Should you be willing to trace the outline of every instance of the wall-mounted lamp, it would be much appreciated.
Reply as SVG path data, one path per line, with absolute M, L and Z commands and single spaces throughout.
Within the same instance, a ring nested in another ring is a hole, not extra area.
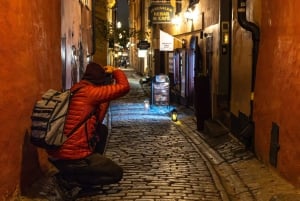
M 188 22 L 190 20 L 193 21 L 194 20 L 194 16 L 193 12 L 191 8 L 188 8 L 184 14 L 184 16 Z
M 187 40 L 186 39 L 182 39 L 181 44 L 182 42 L 182 48 L 186 48 Z
M 229 23 L 228 21 L 224 21 L 221 23 L 222 27 L 221 25 L 222 39 L 222 44 L 226 44 L 225 45 L 229 44 Z
M 122 24 L 119 20 L 116 25 L 116 28 L 119 29 L 122 27 Z
M 176 109 L 173 109 L 171 112 L 171 120 L 175 122 L 178 120 L 178 114 Z
M 172 19 L 172 21 L 171 21 L 173 25 L 179 25 L 181 21 L 181 18 L 177 15 L 175 15 Z

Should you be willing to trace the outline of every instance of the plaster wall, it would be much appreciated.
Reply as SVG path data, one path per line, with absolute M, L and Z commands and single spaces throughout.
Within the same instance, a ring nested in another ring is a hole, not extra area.
M 0 65 L 0 109 L 1 113 L 0 118 L 0 127 L 1 131 L 0 138 L 0 162 L 1 166 L 0 177 L 0 200 L 8 200 L 13 194 L 23 190 L 48 167 L 45 154 L 42 150 L 38 150 L 30 144 L 28 137 L 31 121 L 30 117 L 33 106 L 36 100 L 40 97 L 43 92 L 49 88 L 61 89 L 61 68 L 60 39 L 61 1 L 57 0 L 35 0 L 31 1 L 15 0 L 2 0 L 0 3 Z
M 251 78 L 252 56 L 252 34 L 248 31 L 241 27 L 238 22 L 237 9 L 237 4 L 238 0 L 233 0 L 233 9 L 232 32 L 232 55 L 231 78 L 231 91 L 230 112 L 237 116 L 240 111 L 248 116 L 250 113 L 250 105 L 251 83 Z M 248 22 L 253 20 L 253 15 L 252 11 L 253 6 L 252 1 L 247 1 L 247 9 L 246 13 Z
M 66 88 L 69 89 L 75 81 L 80 79 L 79 76 L 78 69 L 79 67 L 78 54 L 80 48 L 81 34 L 81 5 L 78 1 L 70 0 L 65 0 L 62 2 L 61 17 L 62 21 L 61 22 L 61 37 L 66 39 L 66 56 L 65 60 L 66 64 Z M 73 50 L 75 50 L 75 54 L 73 54 Z
M 280 149 L 278 153 L 278 161 L 276 169 L 286 178 L 300 188 L 300 145 L 299 147 L 300 140 L 299 136 L 300 126 L 299 122 L 300 116 L 299 110 L 300 110 L 300 26 L 299 10 L 300 2 L 296 0 L 292 0 L 283 2 L 280 0 L 267 0 L 262 2 L 261 37 L 257 73 L 257 79 L 255 91 L 254 108 L 255 132 L 256 153 L 263 161 L 268 162 L 269 158 L 270 137 L 272 122 L 277 123 L 279 127 L 279 141 Z
M 246 30 L 239 25 L 238 21 L 237 4 L 238 0 L 233 0 L 232 3 L 233 10 L 232 13 L 233 16 L 232 21 L 232 54 L 231 63 L 232 61 L 231 70 L 231 89 L 230 108 L 230 112 L 237 116 L 238 116 L 239 111 L 248 116 L 250 115 L 250 104 L 251 92 L 252 60 L 252 49 L 253 45 L 251 32 Z M 261 11 L 261 4 L 260 0 L 254 1 L 246 1 L 246 14 L 247 20 L 254 23 L 259 26 L 260 25 Z

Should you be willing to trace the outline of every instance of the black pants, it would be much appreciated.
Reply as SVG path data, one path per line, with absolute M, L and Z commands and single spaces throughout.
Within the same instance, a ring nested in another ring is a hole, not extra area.
M 96 131 L 100 138 L 100 143 L 96 143 L 95 152 L 89 156 L 83 159 L 73 160 L 54 160 L 56 161 L 50 160 L 50 161 L 60 172 L 60 176 L 67 181 L 72 182 L 78 183 L 84 185 L 100 185 L 117 183 L 122 179 L 123 175 L 123 169 L 117 164 L 110 159 L 102 155 L 105 149 L 107 139 L 108 131 L 106 126 L 102 124 L 97 126 Z
M 71 183 L 77 183 L 84 186 L 93 185 L 98 185 L 111 184 L 119 182 L 122 178 L 123 174 L 123 169 L 118 165 L 110 159 L 98 153 L 95 153 L 85 158 L 78 160 L 61 160 L 51 161 L 60 172 L 60 176 L 65 180 Z
M 96 142 L 95 151 L 96 152 L 102 154 L 104 153 L 106 147 L 108 134 L 108 130 L 107 126 L 103 125 L 105 124 L 98 123 L 96 127 L 96 136 L 97 134 L 100 140 L 97 144 Z

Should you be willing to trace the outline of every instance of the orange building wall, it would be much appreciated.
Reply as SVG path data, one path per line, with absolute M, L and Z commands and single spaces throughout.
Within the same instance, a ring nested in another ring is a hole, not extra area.
M 49 88 L 61 89 L 61 68 L 60 45 L 60 0 L 35 0 L 31 1 L 17 0 L 1 0 L 0 3 L 0 106 L 0 164 L 1 168 L 0 175 L 0 200 L 8 200 L 15 193 L 30 183 L 34 179 L 39 176 L 39 173 L 46 170 L 47 165 L 45 155 L 42 153 L 38 154 L 36 148 L 30 145 L 26 134 L 30 128 L 31 119 L 30 118 L 32 108 L 37 98 L 39 98 L 42 92 Z M 41 165 L 37 162 L 41 160 Z
M 257 80 L 256 84 L 254 104 L 255 134 L 256 151 L 259 158 L 266 162 L 270 161 L 269 160 L 270 134 L 273 121 L 279 125 L 279 137 L 280 149 L 278 153 L 278 164 L 277 169 L 282 175 L 298 187 L 300 186 L 300 118 L 300 24 L 299 11 L 300 1 L 296 0 L 283 1 L 279 0 L 267 0 L 262 2 L 261 39 L 257 71 Z

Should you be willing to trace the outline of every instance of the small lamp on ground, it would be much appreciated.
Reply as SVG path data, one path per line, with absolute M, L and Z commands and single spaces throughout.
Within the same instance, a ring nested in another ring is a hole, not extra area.
M 178 120 L 178 113 L 176 109 L 173 109 L 171 112 L 171 120 L 175 122 Z
M 144 103 L 144 108 L 145 110 L 149 110 L 150 106 L 149 100 L 145 100 Z

